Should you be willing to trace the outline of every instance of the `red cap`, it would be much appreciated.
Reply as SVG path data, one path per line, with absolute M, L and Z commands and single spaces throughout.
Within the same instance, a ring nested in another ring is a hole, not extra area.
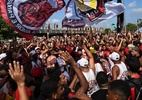
M 31 74 L 33 77 L 37 77 L 41 75 L 42 75 L 42 70 L 43 72 L 42 67 L 37 67 L 33 69 L 32 68 Z

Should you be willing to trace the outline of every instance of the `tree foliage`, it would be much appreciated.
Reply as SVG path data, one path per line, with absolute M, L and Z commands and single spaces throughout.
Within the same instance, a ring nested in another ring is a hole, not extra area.
M 0 34 L 4 39 L 7 38 L 12 38 L 13 33 L 14 35 L 14 30 L 9 27 L 9 26 L 2 17 L 1 15 L 0 17 Z
M 126 26 L 127 31 L 136 31 L 137 29 L 137 25 L 136 24 L 128 23 Z
M 109 28 L 107 28 L 104 30 L 105 34 L 107 34 L 112 30 Z

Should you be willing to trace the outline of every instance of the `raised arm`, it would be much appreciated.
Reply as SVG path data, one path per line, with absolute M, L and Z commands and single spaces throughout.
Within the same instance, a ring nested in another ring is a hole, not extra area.
M 69 86 L 70 89 L 73 90 L 74 90 L 75 85 L 77 81 L 77 76 L 75 74 L 74 77 L 70 85 Z
M 29 100 L 28 94 L 26 90 L 25 81 L 25 76 L 23 70 L 24 70 L 22 65 L 21 67 L 19 64 L 19 62 L 15 62 L 14 60 L 13 64 L 13 68 L 11 62 L 9 65 L 10 70 L 9 68 L 9 73 L 12 79 L 15 80 L 15 81 L 17 84 L 19 94 L 19 98 L 21 98 L 18 100 Z
M 87 48 L 84 44 L 83 46 L 82 46 L 86 53 L 89 58 L 89 66 L 92 70 L 93 68 L 94 73 L 95 71 L 94 62 L 94 58 L 92 54 Z
M 67 52 L 62 52 L 61 54 L 61 58 L 65 60 L 65 61 L 71 65 L 75 72 L 79 80 L 79 82 L 81 86 L 78 91 L 79 91 L 80 94 L 86 92 L 86 91 L 88 88 L 88 83 L 86 79 L 81 71 L 77 65 L 77 64 L 70 54 Z
M 43 46 L 44 45 L 46 49 L 40 53 L 44 54 L 47 53 L 49 50 L 49 48 L 45 42 L 43 42 Z
M 128 36 L 129 38 L 127 42 L 130 43 L 132 43 L 132 36 L 131 32 L 128 32 Z
M 122 38 L 117 48 L 116 49 L 117 52 L 119 52 L 121 48 L 123 42 L 123 38 Z

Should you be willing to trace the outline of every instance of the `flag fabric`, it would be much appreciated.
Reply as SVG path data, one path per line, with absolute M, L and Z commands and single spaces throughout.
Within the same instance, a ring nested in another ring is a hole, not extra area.
M 0 0 L 0 7 L 1 13 L 0 13 L 7 23 L 16 31 L 23 37 L 27 39 L 32 39 L 32 38 L 37 31 L 38 30 L 39 30 L 44 23 L 48 20 L 53 13 L 57 11 L 62 9 L 63 8 L 65 4 L 64 0 L 31 0 Z
M 89 19 L 91 22 L 95 20 L 101 16 L 105 13 L 104 3 L 103 0 L 98 0 L 97 5 L 97 9 L 96 6 L 95 4 L 94 6 L 96 9 L 94 9 L 79 2 L 77 1 L 79 0 L 76 0 L 76 4 L 81 14 L 85 19 Z
M 28 40 L 32 39 L 34 35 L 32 34 L 24 34 L 18 31 L 17 28 L 14 27 L 11 22 L 9 18 L 8 17 L 7 13 L 5 12 L 7 12 L 5 7 L 5 3 L 1 1 L 0 2 L 0 14 L 2 14 L 2 16 L 7 23 L 8 23 L 11 28 L 18 32 L 21 37 L 22 35 L 22 37 L 27 39 Z M 13 21 L 14 21 L 14 20 L 13 19 Z
M 98 8 L 97 7 L 97 2 L 98 4 L 97 0 L 76 0 L 79 2 L 85 5 L 86 5 L 87 8 L 87 6 L 94 9 Z
M 112 18 L 124 12 L 125 8 L 125 6 L 121 3 L 117 3 L 113 1 L 108 1 L 110 2 L 107 2 L 104 4 L 105 12 L 101 12 L 100 10 L 99 14 L 94 14 L 93 18 L 94 16 L 94 19 L 92 20 L 88 19 L 90 18 L 84 17 L 83 18 L 84 20 L 87 25 L 90 25 L 97 24 L 105 20 L 111 19 Z M 102 8 L 103 10 L 103 5 Z
M 114 17 L 124 12 L 125 8 L 123 4 L 121 3 L 117 3 L 113 1 L 109 1 L 104 3 L 104 0 L 97 0 L 96 2 L 97 6 L 95 5 L 93 6 L 97 8 L 95 9 L 91 6 L 89 6 L 83 2 L 85 2 L 85 0 L 69 0 L 69 3 L 67 7 L 66 5 L 67 11 L 65 13 L 65 17 L 63 21 L 62 26 L 67 26 L 65 27 L 72 26 L 77 27 L 79 26 L 90 26 L 94 24 L 97 24 L 103 21 Z M 73 21 L 72 23 L 72 19 L 74 21 L 79 20 L 82 24 L 80 25 L 80 22 L 79 24 L 79 25 L 75 23 Z M 68 20 L 69 25 L 65 25 L 65 19 Z
M 68 27 L 73 28 L 80 27 L 84 27 L 85 25 L 83 18 L 82 19 L 80 15 L 79 14 L 77 6 L 76 8 L 75 0 L 69 0 L 66 6 L 65 12 L 65 16 L 62 22 L 62 27 Z
M 124 24 L 124 12 L 120 14 L 117 16 L 117 33 L 120 33 L 122 31 Z M 118 3 L 122 3 L 122 1 L 121 0 L 117 0 Z

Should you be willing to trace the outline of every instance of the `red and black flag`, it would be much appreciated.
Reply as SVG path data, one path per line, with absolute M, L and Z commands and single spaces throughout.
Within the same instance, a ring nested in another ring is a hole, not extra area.
M 16 31 L 23 37 L 27 39 L 32 39 L 32 38 L 34 35 L 41 27 L 50 17 L 55 12 L 62 9 L 63 8 L 65 4 L 64 0 L 0 0 L 0 13 L 7 23 Z

